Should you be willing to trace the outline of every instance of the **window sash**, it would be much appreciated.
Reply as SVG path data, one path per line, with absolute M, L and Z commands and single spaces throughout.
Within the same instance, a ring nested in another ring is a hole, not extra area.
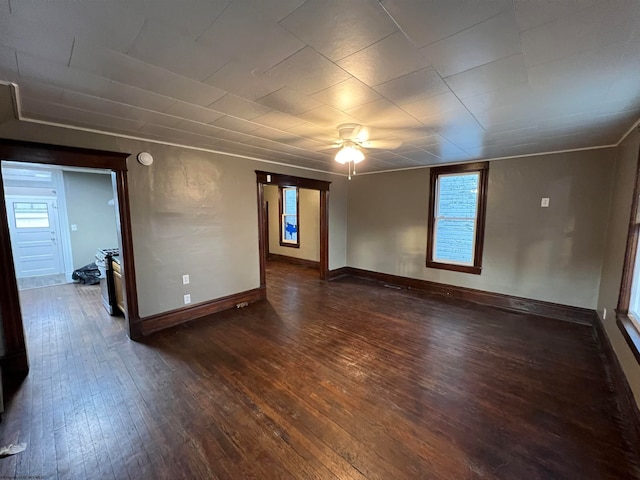
M 280 187 L 280 246 L 299 247 L 300 243 L 298 200 L 299 191 L 297 187 Z
M 282 225 L 281 238 L 282 242 L 286 243 L 297 244 L 298 242 L 298 228 L 297 215 L 282 214 Z M 295 232 L 291 231 L 287 228 L 289 224 L 295 225 Z M 295 222 L 293 223 L 287 220 L 287 218 L 295 219 Z
M 456 260 L 449 257 L 438 257 L 439 245 L 438 238 L 439 224 L 439 220 L 459 221 L 461 220 L 454 220 L 447 218 L 442 218 L 440 219 L 436 218 L 434 225 L 433 254 L 432 261 L 439 263 L 468 266 L 473 266 L 475 262 L 476 241 L 477 223 L 477 219 L 468 219 L 473 221 L 473 229 L 471 239 L 471 247 L 470 258 L 468 261 Z
M 290 215 L 297 215 L 297 188 L 288 187 L 283 189 L 283 214 Z

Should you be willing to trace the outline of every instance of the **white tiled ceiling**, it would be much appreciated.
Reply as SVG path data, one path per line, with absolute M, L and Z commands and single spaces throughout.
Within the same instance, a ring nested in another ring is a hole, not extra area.
M 521 52 L 519 33 L 516 25 L 514 13 L 508 10 L 487 20 L 434 43 L 421 48 L 420 50 L 442 76 L 446 77 L 484 65 Z
M 334 85 L 348 79 L 349 74 L 312 48 L 308 46 L 298 51 L 269 70 L 268 74 L 277 80 L 302 93 L 309 95 Z
M 380 84 L 423 68 L 430 64 L 426 57 L 420 53 L 402 33 L 398 31 L 387 37 L 339 61 L 339 65 L 351 74 L 366 84 L 372 86 Z
M 0 0 L 0 80 L 18 83 L 23 117 L 239 154 L 328 171 L 344 170 L 333 159 L 338 124 L 355 121 L 367 127 L 371 137 L 398 147 L 393 150 L 368 149 L 358 171 L 371 171 L 616 144 L 640 116 L 640 4 L 637 0 L 428 0 L 137 0 L 104 2 Z
M 375 2 L 359 0 L 346 1 L 342 0 L 307 0 L 302 6 L 282 21 L 281 25 L 311 47 L 332 61 L 336 61 L 358 52 L 392 34 L 397 30 L 395 24 Z M 366 21 L 361 20 L 366 17 Z

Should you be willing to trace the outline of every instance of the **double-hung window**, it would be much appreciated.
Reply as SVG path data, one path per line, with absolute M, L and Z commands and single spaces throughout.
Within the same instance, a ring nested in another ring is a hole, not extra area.
M 640 154 L 639 152 L 635 183 L 635 188 L 630 217 L 625 255 L 619 297 L 616 312 L 616 322 L 636 359 L 640 364 Z
M 640 255 L 638 254 L 640 249 L 640 242 L 636 241 L 636 247 L 633 273 L 631 276 L 631 289 L 629 297 L 628 314 L 635 326 L 637 330 L 640 330 Z M 637 218 L 631 228 L 637 230 L 640 224 Z M 637 231 L 635 236 L 638 237 Z
M 300 244 L 299 229 L 299 193 L 297 187 L 279 187 L 279 203 L 280 225 L 280 245 L 290 247 L 299 248 Z
M 431 184 L 429 218 L 429 232 L 427 246 L 427 267 L 444 269 L 476 274 L 481 274 L 486 204 L 486 195 L 488 175 L 488 162 L 431 168 Z

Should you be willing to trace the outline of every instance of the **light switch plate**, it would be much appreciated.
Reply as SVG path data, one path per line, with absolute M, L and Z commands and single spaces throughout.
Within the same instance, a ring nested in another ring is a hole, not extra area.
M 71 226 L 71 230 L 73 231 L 77 231 L 78 229 L 76 224 L 72 224 Z
M 549 207 L 549 201 L 550 199 L 545 197 L 541 199 L 541 207 Z
M 188 274 L 186 274 L 182 276 L 182 282 L 185 286 L 186 285 L 190 283 L 190 279 Z

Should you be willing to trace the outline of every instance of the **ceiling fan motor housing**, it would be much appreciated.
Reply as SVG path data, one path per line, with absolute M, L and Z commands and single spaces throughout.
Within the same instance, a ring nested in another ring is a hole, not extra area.
M 357 129 L 361 128 L 360 124 L 350 123 L 338 125 L 337 129 L 339 133 L 339 137 L 343 140 L 353 140 L 353 135 Z

